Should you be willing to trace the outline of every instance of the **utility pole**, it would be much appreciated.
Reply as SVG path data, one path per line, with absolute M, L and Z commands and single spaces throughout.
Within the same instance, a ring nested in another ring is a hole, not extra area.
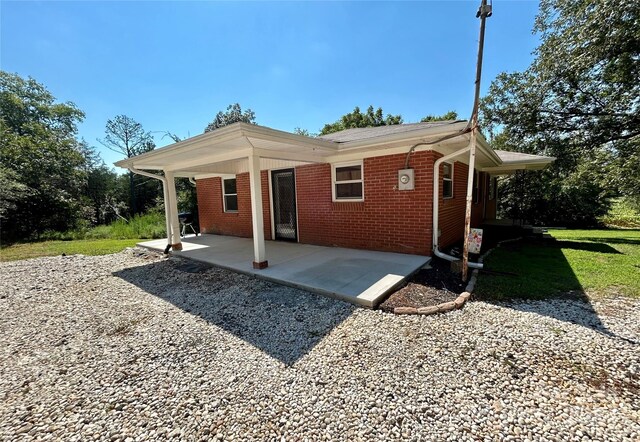
M 470 231 L 471 214 L 473 185 L 475 169 L 476 141 L 478 126 L 478 111 L 483 54 L 486 18 L 492 16 L 492 5 L 487 4 L 487 0 L 482 0 L 476 16 L 481 19 L 476 74 L 474 103 L 470 121 L 471 133 L 468 173 L 467 191 L 465 217 L 464 245 L 463 250 L 462 277 L 463 281 L 466 281 L 468 273 L 468 251 Z

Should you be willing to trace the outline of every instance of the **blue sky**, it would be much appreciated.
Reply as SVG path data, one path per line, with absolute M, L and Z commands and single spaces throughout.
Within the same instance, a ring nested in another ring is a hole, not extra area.
M 255 111 L 258 124 L 288 131 L 300 126 L 316 133 L 325 123 L 334 121 L 355 107 L 381 106 L 386 113 L 402 114 L 406 122 L 414 122 L 426 115 L 456 110 L 462 118 L 468 118 L 472 104 L 479 21 L 475 16 L 479 0 L 430 2 L 61 2 L 1 1 L 1 69 L 37 79 L 61 101 L 72 101 L 87 114 L 79 135 L 98 147 L 108 165 L 119 159 L 118 155 L 101 147 L 95 139 L 103 137 L 106 120 L 122 113 L 134 118 L 150 131 L 170 131 L 182 137 L 199 135 L 217 112 L 236 102 Z M 531 32 L 538 5 L 535 1 L 494 1 L 494 15 L 488 19 L 482 87 L 483 92 L 499 72 L 526 69 L 538 40 Z M 159 147 L 171 142 L 159 133 L 155 137 Z

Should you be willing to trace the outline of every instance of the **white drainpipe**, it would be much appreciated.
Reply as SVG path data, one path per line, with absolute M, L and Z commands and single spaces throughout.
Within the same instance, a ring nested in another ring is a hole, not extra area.
M 171 245 L 171 226 L 169 209 L 168 198 L 168 185 L 166 177 L 137 169 L 132 166 L 127 169 L 131 172 L 137 174 L 151 178 L 161 180 L 163 187 L 163 198 L 165 209 L 166 228 L 168 245 L 165 253 L 168 253 L 168 250 Z
M 434 174 L 433 197 L 433 211 L 432 215 L 433 217 L 432 221 L 433 235 L 433 252 L 438 257 L 450 261 L 459 261 L 459 258 L 441 252 L 438 247 L 438 241 L 439 201 L 439 166 L 443 163 L 471 150 L 471 142 L 467 147 L 440 158 L 434 163 Z M 479 263 L 469 262 L 468 266 L 472 268 L 483 268 L 483 264 Z

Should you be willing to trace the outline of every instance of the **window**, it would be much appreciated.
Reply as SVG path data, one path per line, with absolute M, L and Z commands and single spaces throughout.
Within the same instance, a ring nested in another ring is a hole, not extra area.
M 479 181 L 480 181 L 479 177 L 479 173 L 478 171 L 474 171 L 474 179 L 472 193 L 473 191 L 473 202 L 477 204 L 479 201 Z
M 333 166 L 333 201 L 363 201 L 364 197 L 363 188 L 363 167 L 362 162 L 357 162 L 353 163 L 345 163 Z
M 238 203 L 236 183 L 236 178 L 231 178 L 229 179 L 223 179 L 223 192 L 224 212 L 238 212 Z
M 443 198 L 447 199 L 448 198 L 453 198 L 453 164 L 449 163 L 443 163 Z

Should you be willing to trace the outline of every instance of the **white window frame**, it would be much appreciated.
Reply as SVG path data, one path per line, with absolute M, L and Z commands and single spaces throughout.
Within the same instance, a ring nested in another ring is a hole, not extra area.
M 444 171 L 442 175 L 443 183 L 442 187 L 443 195 L 443 199 L 453 199 L 454 197 L 454 163 L 448 162 L 443 162 L 443 166 L 445 164 L 447 164 L 450 166 L 451 170 L 451 178 L 446 178 L 444 173 Z M 444 182 L 446 181 L 450 181 L 451 183 L 451 196 L 448 196 L 444 195 Z
M 360 202 L 364 201 L 364 196 L 365 192 L 364 185 L 364 171 L 363 160 L 358 160 L 360 161 L 355 161 L 339 163 L 332 164 L 332 202 Z M 336 198 L 336 184 L 349 184 L 351 183 L 360 183 L 362 187 L 362 198 Z M 336 181 L 336 168 L 347 167 L 351 166 L 360 166 L 361 170 L 361 179 L 355 180 Z
M 236 210 L 228 210 L 226 206 L 226 196 L 236 196 L 236 202 L 237 200 L 237 178 L 238 177 L 235 176 L 231 177 L 225 177 L 221 178 L 222 180 L 222 192 L 223 208 L 225 213 L 236 213 L 238 212 L 237 208 Z M 225 193 L 225 181 L 227 181 L 228 180 L 236 180 L 236 193 L 234 194 L 229 194 Z

